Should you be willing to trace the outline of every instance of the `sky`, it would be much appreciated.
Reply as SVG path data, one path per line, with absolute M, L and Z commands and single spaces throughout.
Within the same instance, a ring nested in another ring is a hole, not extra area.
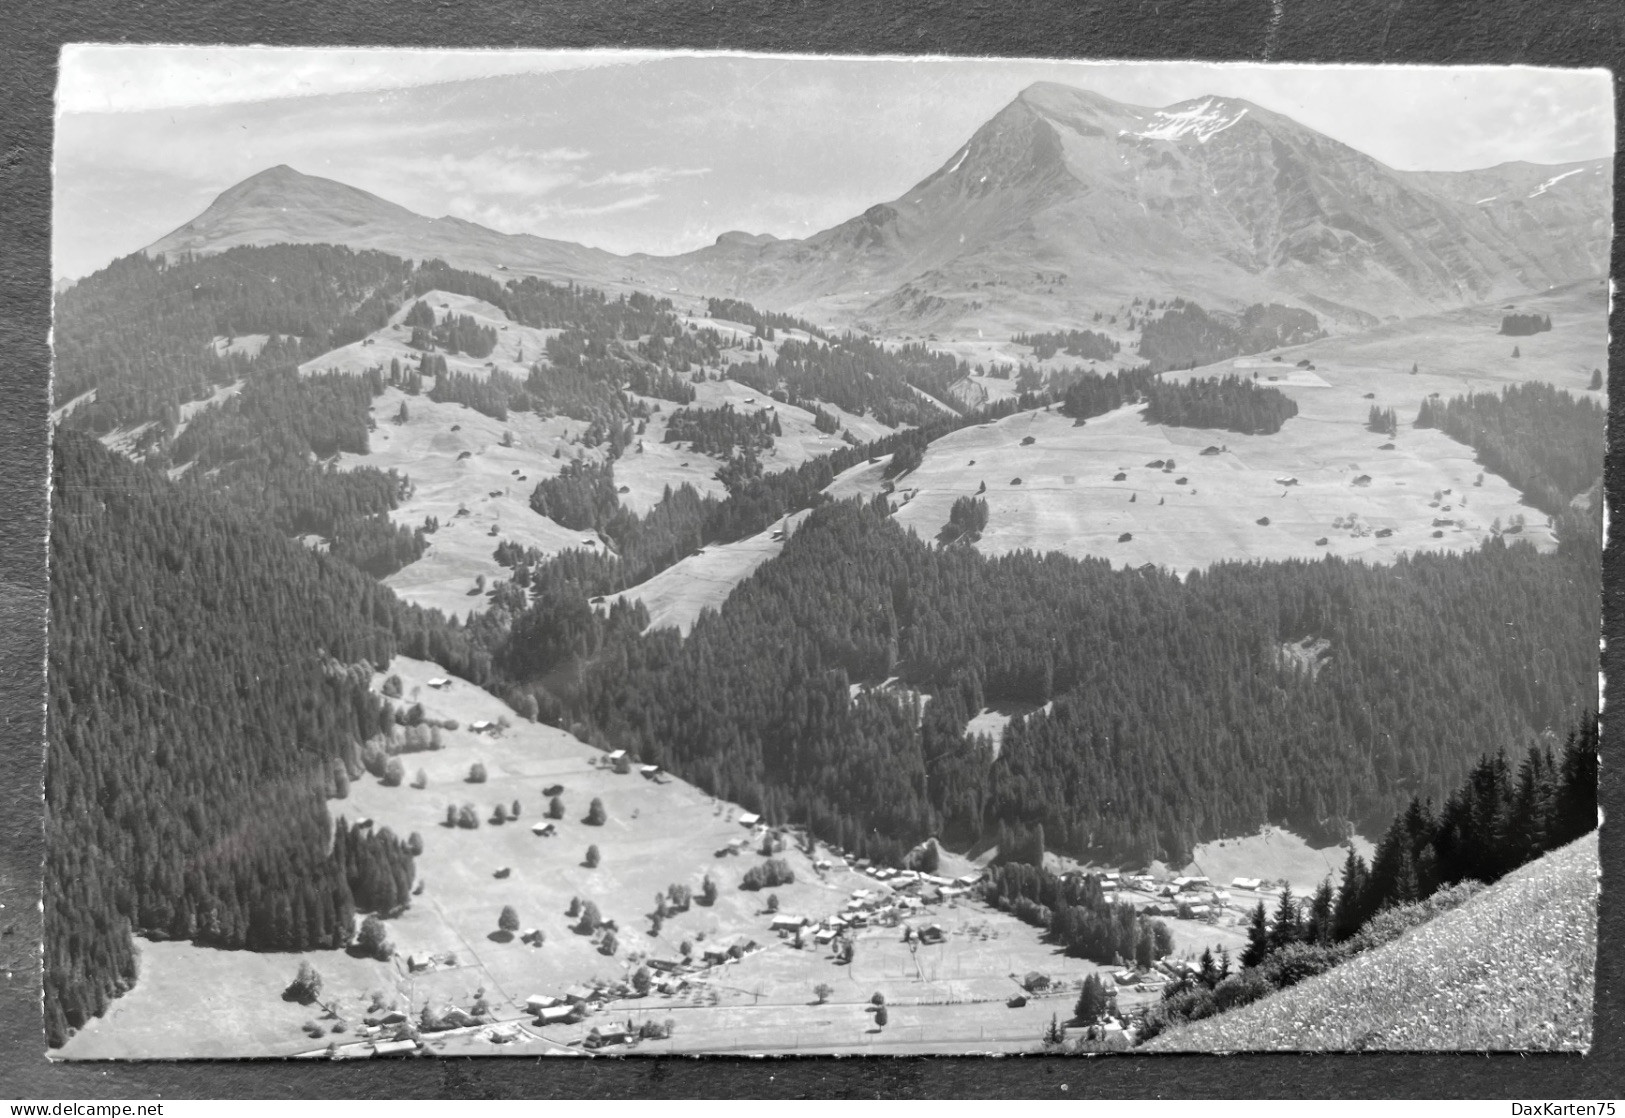
M 1513 160 L 1554 163 L 1611 155 L 1615 136 L 1610 78 L 1606 72 L 1507 67 L 1352 67 L 1153 62 L 1124 63 L 922 58 L 874 59 L 648 52 L 423 51 L 409 50 L 79 45 L 64 48 L 57 95 L 53 271 L 58 278 L 82 276 L 150 243 L 200 213 L 222 190 L 277 163 L 344 182 L 430 216 L 451 215 L 495 228 L 584 243 L 616 252 L 678 253 L 700 247 L 730 229 L 803 237 L 902 194 L 949 159 L 977 128 L 1034 81 L 1056 81 L 1153 108 L 1208 94 L 1240 97 L 1273 109 L 1402 170 L 1461 170 Z

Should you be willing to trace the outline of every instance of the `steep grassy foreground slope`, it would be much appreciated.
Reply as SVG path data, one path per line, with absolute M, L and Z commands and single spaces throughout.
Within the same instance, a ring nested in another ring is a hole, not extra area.
M 1148 1051 L 1310 1050 L 1318 1049 L 1455 1050 L 1587 1050 L 1592 1038 L 1592 1000 L 1597 949 L 1598 843 L 1596 831 L 1517 870 L 1464 905 L 1328 973 L 1246 1007 L 1169 1032 L 1145 1046 Z

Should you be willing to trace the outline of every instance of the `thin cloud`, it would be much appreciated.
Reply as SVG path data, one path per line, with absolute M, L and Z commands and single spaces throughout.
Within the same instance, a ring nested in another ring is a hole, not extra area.
M 605 203 L 544 202 L 525 206 L 511 206 L 463 197 L 453 199 L 450 210 L 454 216 L 479 223 L 502 232 L 558 236 L 556 225 L 582 219 L 600 217 L 644 208 L 660 200 L 660 194 L 646 193 Z
M 405 174 L 419 176 L 440 189 L 455 195 L 474 194 L 530 197 L 548 194 L 582 182 L 582 174 L 577 164 L 588 157 L 588 153 L 572 149 L 554 149 L 536 154 L 512 147 L 485 150 L 469 156 L 442 155 L 432 158 L 413 158 L 394 161 Z
M 711 173 L 711 168 L 682 168 L 654 167 L 635 171 L 623 172 L 610 172 L 582 184 L 588 187 L 613 186 L 635 186 L 648 187 L 682 178 L 703 176 Z
M 661 195 L 654 193 L 646 193 L 601 204 L 582 204 L 568 203 L 544 204 L 533 208 L 531 212 L 536 221 L 605 216 L 642 208 L 660 200 Z

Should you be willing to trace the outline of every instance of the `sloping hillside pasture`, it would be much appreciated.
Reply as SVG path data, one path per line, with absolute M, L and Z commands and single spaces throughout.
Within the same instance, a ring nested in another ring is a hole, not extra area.
M 505 539 L 549 553 L 581 545 L 584 533 L 567 530 L 530 509 L 529 496 L 537 483 L 560 472 L 568 459 L 552 457 L 554 448 L 564 447 L 567 455 L 575 450 L 567 441 L 585 426 L 563 417 L 542 419 L 531 413 L 512 412 L 501 422 L 462 404 L 440 403 L 387 387 L 371 406 L 376 428 L 369 437 L 369 455 L 340 455 L 339 468 L 368 466 L 407 474 L 414 488 L 391 515 L 394 522 L 417 528 L 430 516 L 437 518 L 441 528 L 429 536 L 426 555 L 384 580 L 407 601 L 460 614 L 485 608 L 485 595 L 470 595 L 476 576 L 484 574 L 489 581 L 509 575 L 492 557 L 498 541 Z M 393 422 L 403 403 L 410 417 L 404 425 Z M 514 446 L 502 446 L 504 435 L 511 433 Z
M 347 952 L 265 953 L 214 950 L 179 941 L 157 942 L 136 938 L 140 979 L 130 991 L 113 1001 L 104 1017 L 92 1019 L 52 1055 L 69 1060 L 139 1059 L 210 1059 L 292 1055 L 328 1041 L 312 1041 L 300 1028 L 307 1020 L 331 1027 L 322 1007 L 283 1000 L 283 991 L 293 979 L 303 958 L 311 960 L 324 977 L 323 1002 L 338 996 L 353 1022 L 360 1022 L 371 990 L 405 1003 L 405 996 L 395 988 L 401 980 L 395 964 L 352 957 Z M 341 1044 L 354 1038 L 349 1032 L 330 1037 Z
M 192 418 L 202 411 L 240 394 L 244 383 L 240 380 L 227 385 L 219 386 L 202 400 L 189 401 L 181 404 L 178 409 L 179 421 L 172 434 L 177 438 L 189 425 Z
M 556 728 L 524 722 L 496 698 L 459 680 L 443 693 L 426 687 L 435 665 L 401 659 L 390 666 L 432 718 L 457 718 L 462 729 L 442 732 L 446 749 L 403 757 L 409 773 L 421 767 L 429 777 L 426 789 L 387 788 L 367 777 L 353 785 L 349 801 L 330 803 L 335 813 L 365 814 L 403 834 L 418 831 L 426 846 L 417 864 L 427 890 L 392 930 L 401 953 L 471 950 L 496 1001 L 559 989 L 593 974 L 620 978 L 630 950 L 675 957 L 683 940 L 765 930 L 766 918 L 758 916 L 766 896 L 738 890 L 739 879 L 761 859 L 754 851 L 718 860 L 716 850 L 748 833 L 735 821 L 738 811 L 673 778 L 662 783 L 592 765 L 604 754 Z M 718 903 L 669 918 L 660 937 L 647 935 L 655 893 L 675 883 L 698 890 L 707 872 L 720 886 Z M 599 955 L 587 937 L 574 934 L 564 913 L 572 895 L 597 902 L 604 917 L 620 923 L 621 952 L 612 958 Z M 798 882 L 778 890 L 785 910 L 817 909 L 844 894 L 817 884 L 809 861 L 792 850 L 783 854 L 797 872 Z M 473 803 L 484 821 L 498 802 L 509 807 L 516 798 L 524 808 L 520 821 L 465 830 L 442 826 L 450 804 Z M 488 940 L 504 904 L 515 905 L 523 928 L 539 927 L 548 937 L 544 948 Z M 547 817 L 543 787 L 562 782 L 566 812 L 553 839 L 534 836 L 531 826 Z M 512 725 L 500 735 L 477 734 L 468 728 L 474 720 L 504 718 Z M 602 798 L 608 818 L 602 827 L 582 823 L 592 798 Z M 490 779 L 481 785 L 464 782 L 475 760 L 485 763 Z M 588 845 L 599 846 L 603 862 L 594 870 L 581 864 Z M 511 876 L 500 880 L 493 875 L 506 866 Z
M 253 357 L 260 355 L 269 340 L 269 334 L 244 334 L 229 337 L 222 335 L 216 336 L 212 342 L 215 355 L 224 356 L 232 354 Z
M 841 432 L 826 434 L 815 429 L 812 411 L 780 402 L 754 389 L 730 380 L 694 383 L 695 399 L 689 408 L 713 410 L 728 406 L 745 415 L 771 410 L 777 416 L 783 434 L 775 438 L 773 448 L 758 455 L 765 473 L 796 468 L 811 459 L 828 455 L 845 445 L 841 433 L 849 432 L 863 443 L 886 436 L 894 430 L 869 417 L 855 416 L 833 405 L 823 404 L 824 410 L 841 422 Z M 675 489 L 687 482 L 702 494 L 726 496 L 726 488 L 714 477 L 721 460 L 692 452 L 686 443 L 664 443 L 668 417 L 682 405 L 652 398 L 640 398 L 660 410 L 649 418 L 645 432 L 637 437 L 644 449 L 629 448 L 615 463 L 616 484 L 629 490 L 619 496 L 623 505 L 636 514 L 644 514 L 660 500 L 667 485 Z
M 209 396 L 201 400 L 190 401 L 180 404 L 178 410 L 180 425 L 176 431 L 177 436 L 191 418 L 199 412 L 220 403 L 237 395 L 244 386 L 240 380 L 231 384 L 217 387 Z
M 980 364 L 985 370 L 1008 365 L 1012 370 L 1011 378 L 1003 379 L 972 373 L 967 381 L 988 389 L 990 402 L 1017 394 L 1014 370 L 1022 365 L 1031 365 L 1045 375 L 1069 369 L 1085 368 L 1104 373 L 1139 365 L 1138 331 L 1105 322 L 1086 321 L 1075 326 L 1114 338 L 1121 350 L 1109 360 L 1084 359 L 1059 351 L 1044 360 L 1037 360 L 1033 347 L 1015 344 L 1006 332 L 979 332 L 972 336 L 943 336 L 936 340 L 922 339 L 929 347 L 966 362 L 973 370 Z M 1070 323 L 1038 321 L 1025 328 L 1010 333 L 1034 332 L 1039 333 L 1076 328 Z
M 490 583 L 508 575 L 491 557 L 498 540 L 507 539 L 546 554 L 581 545 L 591 535 L 570 531 L 531 511 L 528 497 L 538 482 L 555 474 L 582 449 L 575 443 L 587 424 L 564 417 L 541 418 L 533 413 L 510 411 L 507 421 L 497 421 L 465 405 L 440 403 L 388 387 L 371 408 L 376 425 L 367 456 L 341 456 L 340 468 L 364 464 L 409 475 L 415 490 L 391 518 L 414 528 L 433 515 L 442 525 L 424 556 L 385 581 L 408 601 L 458 614 L 484 609 L 487 595 L 472 592 L 480 574 Z M 647 398 L 656 411 L 639 438 L 643 449 L 629 448 L 614 465 L 622 504 L 641 515 L 658 503 L 666 488 L 689 484 L 703 494 L 721 497 L 727 492 L 715 476 L 718 460 L 663 441 L 667 418 L 680 405 Z M 774 402 L 762 393 L 730 380 L 697 383 L 694 407 L 758 411 L 774 407 L 784 434 L 762 458 L 766 471 L 788 469 L 839 448 L 842 436 L 816 431 L 810 410 Z M 436 290 L 422 298 L 438 314 L 468 315 L 498 331 L 497 349 L 485 360 L 444 353 L 450 370 L 484 379 L 487 361 L 523 381 L 531 363 L 544 356 L 546 337 L 559 332 L 511 324 L 500 309 L 481 300 Z M 301 365 L 304 374 L 331 369 L 358 374 L 399 359 L 403 369 L 415 367 L 420 354 L 406 345 L 411 331 L 400 324 L 414 300 L 401 307 L 384 330 Z M 848 432 L 867 442 L 892 430 L 869 418 L 826 406 Z M 403 426 L 392 422 L 404 402 L 410 418 Z M 723 332 L 744 339 L 750 331 L 735 324 Z M 763 343 L 770 360 L 777 343 Z M 781 336 L 807 337 L 799 331 L 785 331 Z M 601 458 L 602 450 L 588 449 L 587 456 Z M 700 325 L 727 325 L 695 318 Z M 510 432 L 514 446 L 501 445 Z M 128 441 L 138 432 L 118 433 Z
M 1347 846 L 1314 847 L 1300 836 L 1280 828 L 1267 826 L 1255 834 L 1196 844 L 1191 862 L 1183 867 L 1166 867 L 1166 872 L 1176 875 L 1206 875 L 1217 887 L 1228 889 L 1231 881 L 1238 877 L 1259 878 L 1268 886 L 1285 878 L 1300 899 L 1310 895 L 1328 875 L 1335 887 L 1340 885 L 1343 867 L 1348 851 Z M 1355 852 L 1369 863 L 1374 855 L 1374 843 L 1356 834 L 1352 839 Z M 1238 903 L 1249 908 L 1259 898 L 1244 891 L 1230 890 Z M 1160 863 L 1153 863 L 1152 873 L 1164 870 Z
M 1173 1030 L 1147 1044 L 1148 1051 L 1314 1050 L 1589 1050 L 1593 1033 L 1592 1006 L 1597 953 L 1598 839 L 1596 831 L 1521 868 L 1460 906 L 1326 973 L 1240 1009 Z
M 1030 411 L 955 432 L 930 445 L 919 468 L 898 481 L 918 493 L 896 513 L 898 521 L 931 539 L 946 522 L 954 499 L 980 494 L 989 504 L 988 524 L 976 546 L 989 555 L 1028 549 L 1107 558 L 1121 567 L 1151 563 L 1183 572 L 1226 559 L 1317 558 L 1325 553 L 1380 562 L 1420 549 L 1470 550 L 1480 545 L 1495 520 L 1525 514 L 1532 522 L 1524 535 L 1539 546 L 1552 547 L 1544 515 L 1522 504 L 1516 491 L 1492 474 L 1477 488 L 1473 452 L 1433 430 L 1402 430 L 1391 452 L 1376 449 L 1387 440 L 1364 429 L 1365 410 L 1356 392 L 1344 418 L 1317 418 L 1308 407 L 1275 435 L 1249 436 L 1220 431 L 1145 424 L 1139 407 L 1126 407 L 1077 427 L 1057 411 Z M 1431 537 L 1435 517 L 1456 520 L 1439 540 Z M 1358 517 L 1359 532 L 1332 526 L 1352 513 Z M 1174 472 L 1150 468 L 1147 463 L 1174 458 Z M 1216 457 L 1200 454 L 1209 445 L 1228 448 Z M 1291 390 L 1296 399 L 1328 390 Z M 1433 508 L 1434 491 L 1453 491 Z M 1276 478 L 1297 478 L 1296 485 L 1282 485 Z
M 532 363 L 544 357 L 546 338 L 559 334 L 561 330 L 526 327 L 510 321 L 499 307 L 472 297 L 434 290 L 419 297 L 434 313 L 437 323 L 447 315 L 472 317 L 476 324 L 497 330 L 496 348 L 484 359 L 436 350 L 446 359 L 448 371 L 464 373 L 476 379 L 485 379 L 492 367 L 524 381 Z M 362 339 L 300 364 L 300 372 L 306 375 L 331 370 L 358 374 L 381 365 L 387 375 L 391 359 L 398 359 L 403 370 L 415 369 L 423 352 L 408 346 L 412 330 L 401 322 L 419 299 L 414 297 L 401 304 L 386 327 Z
M 686 636 L 704 609 L 719 609 L 731 591 L 764 563 L 781 552 L 787 538 L 808 514 L 804 511 L 787 516 L 755 536 L 725 544 L 712 544 L 617 596 L 642 601 L 651 614 L 649 628 L 676 627 Z M 890 455 L 875 463 L 862 462 L 838 475 L 824 491 L 836 499 L 871 495 L 881 489 L 883 471 Z M 781 531 L 784 538 L 773 539 Z M 617 480 L 621 477 L 617 462 Z
M 757 535 L 727 544 L 708 546 L 619 595 L 642 602 L 650 612 L 649 630 L 667 627 L 676 628 L 686 636 L 705 609 L 718 609 L 736 587 L 764 563 L 781 552 L 786 538 L 807 517 L 809 509 L 787 517 Z
M 1607 371 L 1608 323 L 1607 280 L 1591 280 L 1527 296 L 1384 324 L 1368 332 L 1338 336 L 1195 370 L 1195 376 L 1209 376 L 1258 368 L 1262 384 L 1270 365 L 1281 375 L 1290 373 L 1298 360 L 1308 359 L 1333 387 L 1375 393 L 1377 405 L 1394 408 L 1403 424 L 1414 419 L 1417 406 L 1428 393 L 1439 392 L 1444 396 L 1491 391 L 1532 380 L 1549 383 L 1578 396 L 1588 392 L 1593 369 Z M 1503 315 L 1515 313 L 1550 315 L 1553 328 L 1548 332 L 1516 337 L 1498 334 Z M 1364 422 L 1364 408 L 1356 408 L 1355 420 Z M 1278 363 L 1269 358 L 1278 351 L 1284 360 Z M 1309 399 L 1294 395 L 1302 407 Z
M 53 407 L 49 414 L 49 420 L 53 427 L 70 415 L 79 407 L 94 402 L 97 397 L 97 389 L 92 388 L 69 400 Z M 53 403 L 55 398 L 53 394 Z
M 700 307 L 686 314 L 680 305 L 675 308 L 685 326 L 692 325 L 699 330 L 713 329 L 722 335 L 724 344 L 733 343 L 741 345 L 754 337 L 755 328 L 750 325 L 707 315 L 703 303 Z M 755 339 L 761 342 L 762 348 L 760 352 L 771 364 L 777 356 L 781 342 L 789 340 L 808 343 L 820 341 L 802 330 L 794 328 L 775 328 L 775 340 Z M 734 354 L 732 360 L 743 360 L 743 354 Z M 757 355 L 754 350 L 751 354 L 752 360 Z
M 633 442 L 614 463 L 615 485 L 628 491 L 619 494 L 620 503 L 635 515 L 644 515 L 660 501 L 668 487 L 675 490 L 687 483 L 703 496 L 726 497 L 727 489 L 715 475 L 720 461 L 690 451 L 686 444 L 663 442 L 667 417 L 680 406 L 670 401 L 642 398 L 662 410 L 649 417 L 644 434 L 635 436 Z
M 1046 703 L 1041 706 L 1029 703 L 1009 702 L 981 710 L 967 720 L 965 735 L 972 737 L 985 734 L 992 740 L 994 758 L 998 756 L 1001 749 L 1004 731 L 1012 719 L 1025 716 L 1041 709 L 1047 711 L 1053 707 L 1053 703 Z
M 861 463 L 846 470 L 836 476 L 824 490 L 834 500 L 844 500 L 856 497 L 869 498 L 882 490 L 885 484 L 884 472 L 891 462 L 892 454 L 878 456 L 874 461 Z
M 724 379 L 695 385 L 696 397 L 693 407 L 710 409 L 730 405 L 739 411 L 756 412 L 770 407 L 777 411 L 784 434 L 776 440 L 776 452 L 781 456 L 798 454 L 802 457 L 790 457 L 780 465 L 770 465 L 764 456 L 764 469 L 768 472 L 797 465 L 809 458 L 829 453 L 843 444 L 841 433 L 826 435 L 812 427 L 813 415 L 811 409 L 780 403 L 750 387 L 732 380 Z M 842 432 L 849 432 L 862 443 L 882 438 L 895 430 L 868 416 L 858 416 L 831 403 L 822 403 L 823 410 L 840 421 Z
M 1553 330 L 1517 339 L 1498 334 L 1504 301 L 1389 323 L 1367 333 L 1338 336 L 1164 376 L 1175 379 L 1258 373 L 1258 383 L 1279 388 L 1298 402 L 1300 413 L 1273 436 L 1246 436 L 1226 431 L 1146 426 L 1133 409 L 1093 419 L 1075 433 L 1025 425 L 1053 422 L 1024 415 L 952 435 L 932 445 L 921 468 L 901 482 L 922 492 L 897 518 L 930 537 L 940 528 L 954 499 L 987 484 L 991 519 L 979 546 L 991 554 L 1024 548 L 1101 556 L 1130 567 L 1150 562 L 1184 572 L 1221 559 L 1280 559 L 1334 554 L 1382 562 L 1415 550 L 1468 550 L 1480 544 L 1494 520 L 1522 514 L 1530 521 L 1524 537 L 1543 547 L 1552 545 L 1543 514 L 1523 504 L 1506 483 L 1488 474 L 1481 489 L 1472 486 L 1480 470 L 1470 449 L 1411 425 L 1422 401 L 1432 392 L 1447 397 L 1535 380 L 1599 398 L 1589 387 L 1593 370 L 1607 367 L 1606 283 L 1589 281 L 1512 301 L 1517 312 L 1550 315 Z M 1023 352 L 1004 343 L 972 338 L 935 344 L 973 362 Z M 1394 408 L 1401 430 L 1393 441 L 1365 430 L 1368 408 Z M 972 376 L 965 390 L 986 389 L 990 399 L 1014 393 L 1013 382 Z M 1352 511 L 1371 532 L 1356 537 L 1331 525 Z M 1177 464 L 1173 474 L 1144 470 L 1144 462 L 1172 456 Z M 1469 497 L 1429 507 L 1435 490 Z M 1434 518 L 1456 520 L 1435 540 Z M 1228 447 L 1228 455 L 1199 457 L 1207 446 Z M 1134 363 L 1133 347 L 1125 341 L 1123 363 Z M 1276 477 L 1297 477 L 1296 486 L 1277 486 Z M 1370 485 L 1355 489 L 1352 482 L 1370 474 Z M 1027 434 L 1040 440 L 1027 448 L 1018 445 Z M 1123 483 L 1109 481 L 1119 470 L 1129 475 Z

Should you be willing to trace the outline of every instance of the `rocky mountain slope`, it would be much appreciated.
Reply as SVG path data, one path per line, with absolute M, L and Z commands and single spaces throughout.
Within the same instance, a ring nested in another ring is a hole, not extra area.
M 1182 296 L 1223 308 L 1271 300 L 1309 307 L 1344 328 L 1373 325 L 1374 320 L 1510 297 L 1606 272 L 1612 172 L 1606 160 L 1549 167 L 1515 163 L 1467 172 L 1401 172 L 1271 110 L 1238 99 L 1206 97 L 1158 109 L 1124 104 L 1075 88 L 1043 82 L 1024 91 L 906 194 L 801 241 L 730 232 L 703 249 L 673 257 L 625 256 L 532 236 L 503 234 L 453 218 L 428 219 L 359 190 L 277 166 L 229 189 L 200 217 L 151 245 L 148 252 L 213 251 L 248 242 L 330 241 L 417 257 L 439 256 L 458 266 L 581 281 L 610 288 L 728 296 L 884 333 L 1001 331 L 1080 320 L 1134 297 Z

